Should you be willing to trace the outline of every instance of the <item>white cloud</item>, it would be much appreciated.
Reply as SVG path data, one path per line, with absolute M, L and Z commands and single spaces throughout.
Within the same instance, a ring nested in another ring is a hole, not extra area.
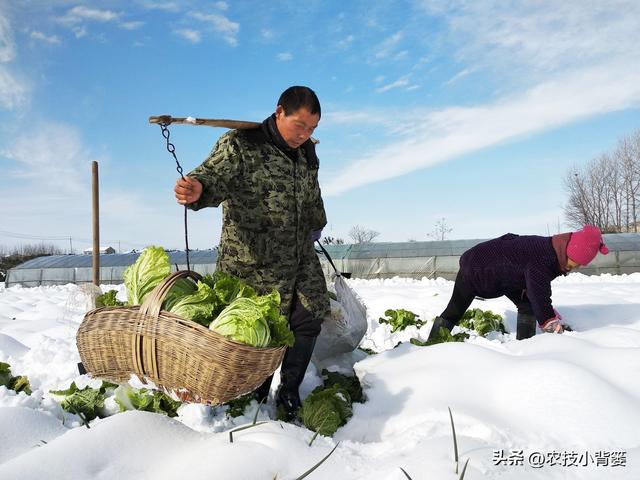
M 103 10 L 90 8 L 82 5 L 80 5 L 70 9 L 63 17 L 59 18 L 59 21 L 67 25 L 73 25 L 81 22 L 87 20 L 102 22 L 109 22 L 117 20 L 119 18 L 119 14 L 109 10 Z
M 231 21 L 223 15 L 214 13 L 210 14 L 206 14 L 199 12 L 190 12 L 190 16 L 195 19 L 205 23 L 211 27 L 216 33 L 220 34 L 227 43 L 232 46 L 236 46 L 238 42 L 237 37 L 240 27 L 239 23 Z
M 30 33 L 30 37 L 36 40 L 38 40 L 46 43 L 55 44 L 59 44 L 60 42 L 59 38 L 55 35 L 48 36 L 41 32 L 37 31 L 33 31 Z
M 502 98 L 494 102 L 474 107 L 450 107 L 437 111 L 411 112 L 407 120 L 414 126 L 398 131 L 404 134 L 402 138 L 352 162 L 332 179 L 323 189 L 324 194 L 333 195 L 367 184 L 395 177 L 445 161 L 467 153 L 556 127 L 595 115 L 640 106 L 640 54 L 632 58 L 622 59 L 554 77 L 519 94 Z M 378 119 L 387 119 L 390 115 L 378 115 Z
M 408 76 L 404 76 L 397 80 L 376 89 L 376 92 L 381 93 L 394 89 L 406 87 L 410 84 L 410 80 Z
M 620 0 L 613 2 L 603 2 L 596 0 L 567 0 L 560 2 L 553 0 L 542 0 L 531 2 L 480 0 L 473 2 L 462 0 L 448 2 L 423 0 L 423 4 L 429 12 L 442 16 L 449 25 L 457 58 L 463 61 L 482 62 L 487 68 L 500 69 L 503 73 L 516 69 L 516 74 L 526 76 L 536 72 L 541 75 L 588 65 L 594 62 L 605 61 L 613 56 L 625 55 L 630 49 L 637 51 L 639 43 L 637 37 L 640 26 L 640 3 L 635 0 Z
M 178 3 L 174 2 L 159 2 L 147 0 L 141 2 L 142 7 L 149 10 L 156 10 L 169 11 L 174 12 L 180 9 Z
M 85 26 L 81 26 L 83 27 L 73 27 L 72 30 L 76 38 L 81 38 L 87 35 L 87 31 Z
M 353 42 L 355 38 L 354 35 L 349 35 L 337 42 L 338 47 L 344 49 L 348 48 Z
M 473 72 L 500 86 L 502 93 L 499 98 L 483 101 L 474 106 L 451 106 L 440 109 L 408 112 L 379 111 L 369 119 L 379 119 L 386 132 L 393 133 L 394 140 L 376 151 L 356 157 L 322 189 L 326 194 L 336 194 L 362 185 L 395 177 L 475 151 L 601 114 L 640 106 L 640 43 L 637 39 L 640 28 L 640 3 L 635 0 L 619 0 L 615 2 L 601 2 L 594 0 L 539 1 L 531 2 L 480 0 L 476 2 L 465 1 L 423 0 L 423 4 L 429 13 L 443 17 L 449 28 L 441 48 L 461 65 L 459 73 L 450 79 L 450 84 Z M 378 46 L 378 58 L 391 57 L 401 39 L 396 33 Z M 415 89 L 406 76 L 378 87 L 379 93 L 396 88 Z M 398 118 L 398 125 L 389 125 L 386 118 Z
M 379 43 L 375 49 L 374 57 L 378 60 L 383 59 L 392 55 L 394 51 L 403 38 L 403 32 L 398 32 L 388 37 L 380 43 Z
M 444 85 L 451 85 L 457 82 L 463 78 L 475 72 L 477 68 L 470 67 L 472 68 L 465 68 L 457 73 L 444 83 L 446 84 Z
M 219 1 L 215 3 L 216 8 L 217 8 L 224 11 L 228 10 L 229 6 L 226 2 L 222 1 Z
M 145 22 L 141 21 L 129 21 L 125 22 L 121 22 L 119 25 L 121 29 L 122 28 L 126 30 L 134 30 L 139 28 L 143 26 Z
M 262 29 L 261 32 L 261 36 L 266 40 L 270 40 L 274 38 L 275 36 L 274 32 L 272 30 L 268 29 Z
M 8 68 L 0 65 L 0 107 L 9 110 L 13 110 L 26 104 L 29 99 L 29 86 L 23 82 L 18 80 L 13 73 L 10 72 Z
M 10 62 L 16 57 L 16 49 L 11 26 L 8 19 L 4 16 L 0 16 L 0 62 Z
M 41 193 L 46 192 L 56 192 L 62 189 L 70 194 L 81 192 L 86 189 L 86 173 L 92 158 L 83 143 L 77 130 L 66 125 L 49 123 L 40 126 L 16 138 L 13 144 L 0 153 L 5 157 L 15 161 L 14 166 L 8 170 L 8 174 L 13 177 L 29 183 L 32 188 Z M 58 182 L 51 182 L 54 177 Z
M 277 56 L 278 60 L 283 61 L 289 61 L 293 59 L 293 55 L 289 52 L 280 52 L 282 53 L 278 53 Z
M 199 31 L 190 29 L 178 29 L 173 32 L 178 35 L 195 44 L 201 42 L 201 35 Z
M 122 240 L 124 246 L 132 246 L 127 240 L 141 244 L 160 244 L 168 247 L 182 247 L 182 209 L 175 202 L 170 190 L 143 194 L 135 190 L 113 189 L 108 179 L 110 162 L 104 158 L 98 159 L 88 148 L 78 130 L 70 125 L 47 123 L 38 125 L 18 136 L 13 143 L 0 151 L 0 156 L 7 159 L 4 175 L 0 179 L 0 218 L 8 230 L 33 234 L 57 236 L 67 235 L 73 237 L 73 248 L 78 249 L 90 246 L 82 243 L 90 242 L 91 202 L 91 160 L 100 160 L 100 176 L 105 188 L 100 188 L 100 205 L 101 239 L 108 243 Z M 189 226 L 195 230 L 190 234 L 191 245 L 212 246 L 214 239 L 201 240 L 204 231 L 210 231 L 211 222 L 210 215 L 191 216 Z M 160 231 L 155 227 L 162 224 L 169 227 Z
M 331 110 L 323 113 L 322 120 L 323 126 L 330 125 L 367 124 L 387 126 L 393 123 L 396 119 L 391 119 L 387 122 L 387 116 L 388 112 L 368 110 L 358 111 L 349 111 Z
M 402 89 L 410 91 L 419 88 L 419 86 L 412 83 L 410 75 L 406 75 L 398 79 L 377 88 L 376 91 L 378 93 L 383 93 L 393 89 Z M 379 80 L 379 77 L 375 79 L 376 83 L 380 83 L 383 79 Z

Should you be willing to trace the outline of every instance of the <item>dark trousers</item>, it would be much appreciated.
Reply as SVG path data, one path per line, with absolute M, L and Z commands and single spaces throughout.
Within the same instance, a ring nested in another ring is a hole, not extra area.
M 297 293 L 294 298 L 289 319 L 289 325 L 295 336 L 317 337 L 321 330 L 322 319 L 315 318 L 314 315 L 305 308 L 300 301 Z
M 440 316 L 445 320 L 447 324 L 457 325 L 466 311 L 470 306 L 476 295 L 474 289 L 468 285 L 459 271 L 456 278 L 452 295 L 450 300 L 447 306 Z
M 459 270 L 456 278 L 452 295 L 448 305 L 440 316 L 448 323 L 455 325 L 459 323 L 462 317 L 471 304 L 477 294 L 474 288 L 467 283 Z M 504 293 L 516 306 L 519 314 L 533 315 L 533 311 L 525 290 L 520 289 Z
M 277 402 L 281 402 L 280 396 L 289 396 L 286 402 L 294 410 L 298 408 L 300 403 L 298 391 L 299 386 L 303 379 L 312 354 L 316 339 L 321 330 L 322 319 L 318 319 L 302 305 L 297 294 L 295 294 L 289 317 L 289 325 L 294 334 L 295 344 L 286 351 L 281 368 L 281 385 Z M 265 401 L 269 393 L 273 375 L 271 375 L 256 390 L 256 396 L 259 401 Z

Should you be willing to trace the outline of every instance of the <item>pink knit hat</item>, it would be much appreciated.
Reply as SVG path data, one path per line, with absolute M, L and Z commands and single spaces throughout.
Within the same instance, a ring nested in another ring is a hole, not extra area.
M 589 225 L 585 225 L 582 230 L 571 234 L 566 250 L 568 258 L 583 266 L 588 265 L 595 257 L 599 251 L 603 254 L 607 254 L 609 250 L 603 241 L 601 233 L 597 227 Z

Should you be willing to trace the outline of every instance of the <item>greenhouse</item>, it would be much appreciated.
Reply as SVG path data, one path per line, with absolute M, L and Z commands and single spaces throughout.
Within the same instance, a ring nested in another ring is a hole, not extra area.
M 390 278 L 396 276 L 415 278 L 435 278 L 440 277 L 451 280 L 457 276 L 459 257 L 467 250 L 486 239 L 390 243 L 368 243 L 345 245 L 329 245 L 325 246 L 339 272 L 351 273 L 352 278 Z M 8 271 L 5 283 L 7 287 L 14 285 L 32 286 L 74 283 L 87 283 L 92 281 L 92 255 L 58 255 L 35 258 Z M 580 268 L 580 272 L 589 275 L 605 273 L 616 274 L 627 274 L 640 271 L 640 234 L 632 233 L 605 234 L 604 238 L 610 252 L 607 256 L 600 255 L 587 267 Z M 100 282 L 106 284 L 122 283 L 124 270 L 136 260 L 140 253 L 100 255 Z M 203 275 L 215 271 L 216 250 L 190 250 L 191 269 Z M 174 269 L 186 270 L 186 254 L 182 251 L 169 251 L 169 256 Z M 323 253 L 318 252 L 325 273 L 328 278 L 332 276 L 333 270 Z
M 465 251 L 487 239 L 393 243 L 375 243 L 325 246 L 339 271 L 351 273 L 353 278 L 390 278 L 396 276 L 416 278 L 435 278 L 440 277 L 450 280 L 455 279 L 459 266 L 459 258 Z M 640 272 L 640 233 L 623 233 L 621 234 L 604 234 L 604 240 L 611 252 L 607 255 L 600 255 L 587 267 L 579 268 L 581 273 L 591 275 L 605 273 L 618 274 Z M 328 274 L 333 270 L 327 262 L 323 260 L 323 270 Z
M 28 261 L 8 271 L 4 284 L 8 287 L 19 284 L 25 286 L 54 285 L 72 283 L 91 283 L 93 278 L 92 255 L 55 255 L 39 257 Z M 129 253 L 125 254 L 100 254 L 100 282 L 104 284 L 118 284 L 123 282 L 123 273 L 125 269 L 136 261 L 140 253 Z M 215 250 L 194 250 L 189 252 L 191 269 L 203 275 L 214 271 L 217 256 Z M 167 251 L 174 270 L 183 270 L 187 268 L 185 251 Z

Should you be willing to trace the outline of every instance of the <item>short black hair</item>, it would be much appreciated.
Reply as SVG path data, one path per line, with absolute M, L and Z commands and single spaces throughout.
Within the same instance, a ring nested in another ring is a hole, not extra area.
M 280 97 L 277 104 L 283 107 L 285 115 L 288 115 L 303 107 L 307 108 L 311 114 L 318 114 L 319 118 L 321 115 L 321 106 L 318 98 L 313 90 L 304 86 L 292 86 L 285 90 Z

